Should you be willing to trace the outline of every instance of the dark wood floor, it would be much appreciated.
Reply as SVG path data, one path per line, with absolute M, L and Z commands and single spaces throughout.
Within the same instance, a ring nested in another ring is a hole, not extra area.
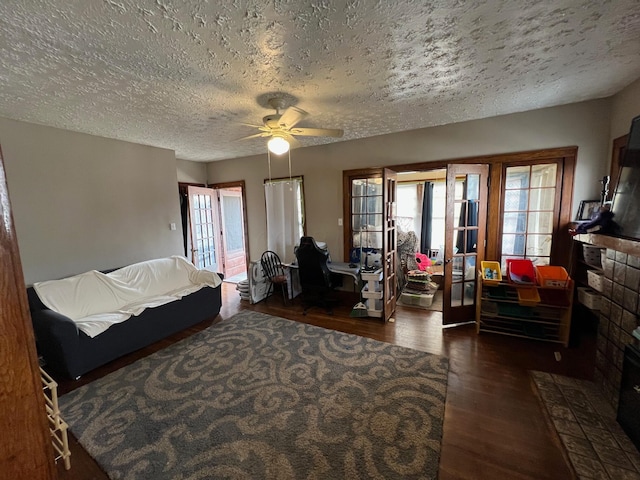
M 119 360 L 86 375 L 78 381 L 60 381 L 59 389 L 61 394 L 93 380 L 211 325 L 228 319 L 240 310 L 249 309 L 366 337 L 448 357 L 450 364 L 439 480 L 460 479 L 488 480 L 505 479 L 572 479 L 572 474 L 563 456 L 558 440 L 543 414 L 529 375 L 528 370 L 537 370 L 590 379 L 593 371 L 595 353 L 595 335 L 590 328 L 575 326 L 570 347 L 492 334 L 477 335 L 473 324 L 442 328 L 441 313 L 399 306 L 393 323 L 383 323 L 377 319 L 349 317 L 351 306 L 359 299 L 345 293 L 342 304 L 334 310 L 334 316 L 326 315 L 323 310 L 313 309 L 304 317 L 301 305 L 296 302 L 285 307 L 280 298 L 275 297 L 255 305 L 240 301 L 234 284 L 223 283 L 223 304 L 220 315 L 214 322 L 209 321 Z M 104 479 L 108 478 L 75 440 L 70 438 L 72 446 L 71 471 L 66 471 L 58 464 L 60 479 Z M 560 362 L 555 359 L 555 352 L 561 353 Z

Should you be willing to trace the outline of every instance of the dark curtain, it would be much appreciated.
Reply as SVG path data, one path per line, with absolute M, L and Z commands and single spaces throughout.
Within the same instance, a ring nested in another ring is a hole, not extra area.
M 421 231 L 420 252 L 423 253 L 427 253 L 431 248 L 431 247 L 433 208 L 433 194 L 434 184 L 431 182 L 424 182 L 424 189 L 422 211 Z
M 459 253 L 468 253 L 475 252 L 477 248 L 477 240 L 478 234 L 477 229 L 463 229 L 458 231 L 456 246 Z M 478 226 L 479 205 L 477 200 L 469 200 L 465 203 L 462 203 L 460 213 L 459 226 L 464 227 Z M 467 235 L 466 246 L 464 241 L 465 234 L 465 230 Z
M 179 195 L 180 207 L 183 238 L 184 255 L 188 258 L 192 258 L 188 253 L 188 221 L 189 209 L 188 198 L 188 194 L 185 192 L 179 191 Z

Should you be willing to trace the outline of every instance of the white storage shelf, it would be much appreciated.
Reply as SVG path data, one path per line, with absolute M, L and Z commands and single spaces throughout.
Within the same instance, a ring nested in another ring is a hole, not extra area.
M 383 292 L 381 282 L 383 275 L 382 268 L 373 272 L 362 272 L 361 275 L 362 280 L 367 282 L 361 291 L 361 295 L 365 300 L 368 316 L 378 318 L 382 317 L 382 302 Z
M 364 298 L 371 299 L 369 298 L 377 299 L 381 299 L 382 297 L 382 288 L 381 284 L 378 282 L 374 286 L 375 290 L 371 291 L 369 288 L 369 284 L 367 284 L 363 287 L 362 291 L 362 295 Z

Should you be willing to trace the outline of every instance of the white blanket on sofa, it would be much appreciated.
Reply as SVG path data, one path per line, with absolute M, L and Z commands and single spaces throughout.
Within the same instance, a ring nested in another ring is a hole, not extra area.
M 45 306 L 73 320 L 79 329 L 91 337 L 98 335 L 114 324 L 123 322 L 134 315 L 138 315 L 147 308 L 160 306 L 179 299 L 206 286 L 217 287 L 222 281 L 216 273 L 198 269 L 184 257 L 173 256 L 137 263 L 105 274 L 95 270 L 67 278 L 36 283 L 34 289 Z

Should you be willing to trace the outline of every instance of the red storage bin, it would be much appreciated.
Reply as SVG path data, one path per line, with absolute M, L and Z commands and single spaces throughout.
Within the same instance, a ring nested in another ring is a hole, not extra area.
M 532 285 L 536 284 L 536 275 L 534 266 L 531 260 L 525 259 L 507 259 L 506 262 L 509 281 L 518 284 L 527 284 Z

